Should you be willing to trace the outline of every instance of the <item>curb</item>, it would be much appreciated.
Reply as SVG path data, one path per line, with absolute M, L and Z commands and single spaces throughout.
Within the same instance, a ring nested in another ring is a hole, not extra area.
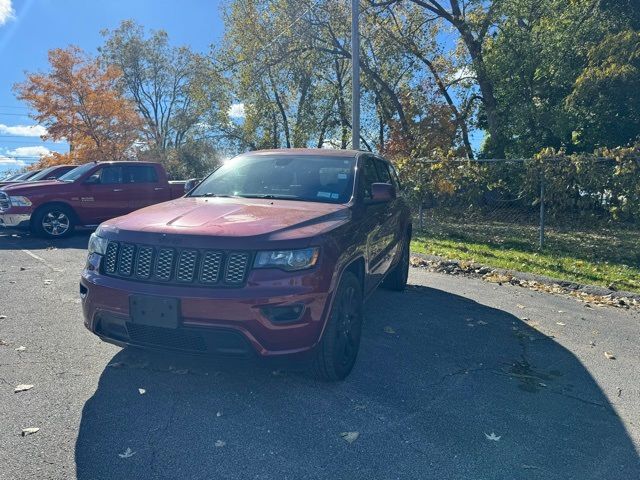
M 431 271 L 453 275 L 459 275 L 477 278 L 494 283 L 506 283 L 551 293 L 571 295 L 586 303 L 598 303 L 621 308 L 640 307 L 640 293 L 612 290 L 601 286 L 587 285 L 569 281 L 557 279 L 545 276 L 511 270 L 496 268 L 473 262 L 456 260 L 437 256 L 411 252 L 411 267 L 426 268 Z

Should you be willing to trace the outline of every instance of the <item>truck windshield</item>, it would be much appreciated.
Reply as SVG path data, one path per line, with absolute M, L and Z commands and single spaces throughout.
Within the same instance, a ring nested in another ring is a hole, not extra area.
M 95 163 L 89 163 L 78 167 L 72 170 L 61 176 L 58 180 L 66 182 L 73 182 L 80 178 L 87 172 L 91 169 L 95 167 Z
M 49 174 L 56 170 L 57 167 L 53 166 L 55 167 L 50 167 L 46 168 L 30 178 L 29 179 L 30 182 L 35 181 L 40 181 L 38 180 L 46 179 Z
M 227 162 L 209 176 L 191 192 L 190 197 L 230 197 L 267 198 L 309 201 L 328 203 L 345 203 L 349 201 L 353 193 L 355 158 L 333 157 L 322 155 L 250 155 L 237 157 Z

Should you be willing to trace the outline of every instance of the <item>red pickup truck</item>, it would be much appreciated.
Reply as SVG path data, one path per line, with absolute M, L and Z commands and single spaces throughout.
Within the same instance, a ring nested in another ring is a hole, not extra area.
M 235 157 L 210 175 L 184 197 L 104 222 L 90 238 L 88 260 L 79 282 L 86 327 L 108 343 L 229 356 L 256 356 L 264 358 L 307 357 L 319 377 L 330 380 L 344 379 L 354 366 L 360 342 L 364 299 L 382 283 L 393 290 L 405 289 L 409 265 L 409 243 L 412 232 L 410 210 L 402 197 L 396 194 L 400 187 L 394 167 L 382 157 L 366 152 L 341 150 L 292 150 L 259 151 Z
M 141 162 L 100 162 L 84 164 L 70 171 L 56 180 L 31 183 L 24 183 L 0 187 L 0 227 L 13 228 L 30 228 L 34 234 L 50 238 L 59 238 L 71 234 L 76 226 L 95 226 L 106 220 L 123 215 L 144 207 L 176 198 L 184 195 L 184 182 L 169 182 L 163 166 L 157 163 Z

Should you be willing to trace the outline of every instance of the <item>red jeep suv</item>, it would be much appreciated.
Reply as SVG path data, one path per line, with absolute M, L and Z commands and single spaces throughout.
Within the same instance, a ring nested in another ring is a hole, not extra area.
M 88 261 L 81 277 L 80 290 L 86 327 L 104 340 L 122 346 L 129 345 L 231 356 L 285 357 L 309 357 L 317 376 L 336 381 L 347 377 L 355 362 L 360 343 L 364 300 L 381 283 L 394 290 L 403 290 L 407 281 L 411 232 L 410 210 L 398 193 L 400 182 L 391 163 L 374 154 L 357 151 L 292 149 L 261 151 L 240 155 L 220 167 L 183 198 L 159 204 L 104 222 L 90 238 Z

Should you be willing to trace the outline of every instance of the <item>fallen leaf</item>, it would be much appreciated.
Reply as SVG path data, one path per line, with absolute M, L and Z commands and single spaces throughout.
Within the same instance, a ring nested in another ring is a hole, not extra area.
M 538 385 L 541 387 L 547 387 L 548 385 L 544 383 L 540 382 Z
M 340 435 L 344 440 L 350 444 L 354 442 L 359 436 L 359 432 L 342 432 Z
M 26 427 L 28 428 L 23 428 L 22 431 L 21 435 L 24 437 L 25 436 L 33 434 L 39 431 L 39 428 L 37 427 Z
M 222 440 L 217 440 L 214 445 L 218 448 L 222 448 L 222 447 L 226 446 L 226 442 Z
M 485 433 L 484 434 L 487 440 L 494 441 L 498 442 L 501 438 L 501 436 L 497 436 L 493 431 L 490 435 Z
M 366 409 L 366 405 L 358 404 L 354 406 L 354 410 L 364 410 Z
M 51 285 L 53 281 L 51 280 L 44 280 L 44 285 Z
M 129 458 L 133 456 L 137 452 L 133 452 L 129 447 L 124 451 L 126 452 L 118 454 L 119 457 L 122 458 Z
M 14 392 L 15 393 L 26 391 L 31 389 L 35 385 L 24 384 L 20 384 L 15 387 Z
M 394 329 L 390 326 L 385 326 L 384 328 L 384 332 L 388 334 L 394 334 L 396 333 L 395 329 Z
M 561 326 L 565 326 L 566 324 L 562 322 L 556 322 L 557 325 Z
M 617 396 L 620 397 L 621 397 L 622 393 L 622 388 L 618 388 L 617 391 Z
M 6 315 L 0 315 L 0 320 L 3 320 L 7 318 Z
M 140 388 L 138 388 L 139 393 L 140 395 L 144 395 L 146 393 L 146 389 Z
M 18 347 L 14 350 L 19 351 L 25 351 L 26 349 L 26 347 L 22 346 Z
M 595 341 L 591 341 L 590 344 L 591 347 L 595 347 L 596 346 L 596 342 Z
M 521 309 L 525 309 L 526 308 L 525 306 L 521 304 L 517 304 L 517 308 Z
M 612 353 L 605 351 L 604 354 L 604 356 L 608 359 L 612 360 L 616 359 L 615 355 Z
M 481 326 L 488 325 L 488 323 L 482 320 L 480 320 L 476 323 L 479 325 L 483 325 Z
M 275 376 L 279 377 L 280 376 L 284 376 L 284 372 L 281 370 L 274 370 L 273 372 L 272 370 L 272 375 Z
M 219 411 L 216 413 L 216 417 L 221 417 L 223 415 L 221 411 Z
M 557 312 L 561 314 L 565 312 L 562 310 L 557 310 L 559 311 Z

